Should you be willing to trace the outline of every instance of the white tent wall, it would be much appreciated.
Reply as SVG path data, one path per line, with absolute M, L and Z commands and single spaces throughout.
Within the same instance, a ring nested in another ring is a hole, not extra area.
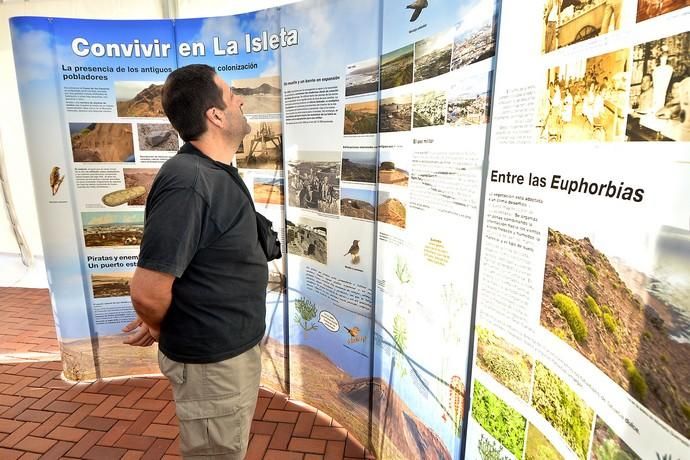
M 4 153 L 4 166 L 18 224 L 37 263 L 28 270 L 22 263 L 19 249 L 5 204 L 5 200 L 0 200 L 0 286 L 14 286 L 47 287 L 42 259 L 43 252 L 33 188 L 33 184 L 22 119 L 9 28 L 9 18 L 15 16 L 47 16 L 77 18 L 116 19 L 156 19 L 168 17 L 182 18 L 227 15 L 235 14 L 293 3 L 298 0 L 124 0 L 114 1 L 64 0 L 0 0 L 0 99 L 2 106 L 0 113 L 0 145 Z

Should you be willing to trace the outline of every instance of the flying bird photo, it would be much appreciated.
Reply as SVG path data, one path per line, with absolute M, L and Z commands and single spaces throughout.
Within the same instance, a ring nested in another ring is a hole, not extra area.
M 414 2 L 406 6 L 407 9 L 414 9 L 413 13 L 410 19 L 410 22 L 413 22 L 417 20 L 421 13 L 424 8 L 428 7 L 428 0 L 415 0 Z

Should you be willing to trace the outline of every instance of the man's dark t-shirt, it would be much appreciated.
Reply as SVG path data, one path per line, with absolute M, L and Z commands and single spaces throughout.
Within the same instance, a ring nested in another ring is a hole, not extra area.
M 231 174 L 243 185 L 236 168 L 212 160 L 190 144 L 185 144 L 176 155 L 163 165 L 153 183 L 146 204 L 144 232 L 138 262 L 139 267 L 174 275 L 171 305 L 162 323 L 159 345 L 161 351 L 172 360 L 188 363 L 210 363 L 232 358 L 251 348 L 261 340 L 265 331 L 265 303 L 268 272 L 266 257 L 258 241 L 255 215 L 249 200 Z

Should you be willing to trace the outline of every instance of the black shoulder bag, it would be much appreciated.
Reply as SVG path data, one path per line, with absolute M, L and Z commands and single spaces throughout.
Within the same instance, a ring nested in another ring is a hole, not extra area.
M 248 198 L 251 205 L 255 213 L 257 229 L 258 239 L 268 261 L 282 258 L 282 254 L 277 232 L 273 229 L 272 222 L 256 210 L 253 200 L 243 181 L 240 179 L 236 178 L 232 171 L 228 171 L 233 180 L 237 183 L 239 187 L 245 194 Z

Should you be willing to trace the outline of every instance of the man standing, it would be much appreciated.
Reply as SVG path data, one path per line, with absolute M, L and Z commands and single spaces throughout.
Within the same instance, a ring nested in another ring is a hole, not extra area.
M 562 0 L 546 0 L 544 12 L 545 32 L 544 49 L 544 53 L 550 52 L 556 49 L 557 30 Z
M 268 273 L 266 257 L 258 241 L 255 215 L 238 172 L 230 163 L 240 143 L 250 128 L 241 110 L 243 101 L 208 65 L 190 65 L 176 70 L 169 75 L 162 89 L 162 104 L 166 115 L 185 143 L 176 155 L 164 164 L 156 177 L 147 199 L 144 231 L 137 268 L 130 284 L 132 303 L 139 317 L 125 328 L 125 332 L 136 331 L 125 342 L 137 346 L 148 346 L 159 340 L 159 366 L 172 385 L 180 429 L 180 448 L 184 459 L 244 459 L 250 427 L 257 399 L 261 369 L 260 343 L 265 331 L 265 301 Z

